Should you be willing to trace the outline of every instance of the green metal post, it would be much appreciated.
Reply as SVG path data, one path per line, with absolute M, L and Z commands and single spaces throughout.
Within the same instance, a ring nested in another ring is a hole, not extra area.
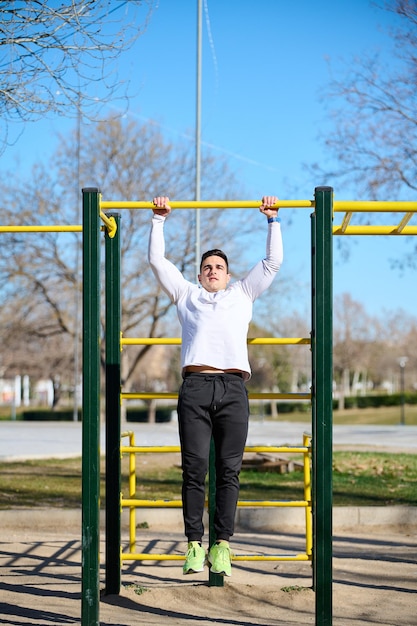
M 209 521 L 209 547 L 212 546 L 216 539 L 214 527 L 214 516 L 216 505 L 216 477 L 215 454 L 215 445 L 212 437 L 210 446 L 209 465 L 209 482 L 208 499 Z M 210 569 L 209 574 L 209 586 L 221 587 L 224 586 L 224 579 L 223 575 L 212 573 Z
M 316 626 L 331 626 L 332 622 L 332 381 L 333 377 L 332 364 L 332 240 L 333 190 L 329 187 L 316 187 L 315 192 L 315 212 L 312 216 L 312 362 L 313 436 L 312 440 L 313 510 L 313 584 L 316 595 Z
M 83 369 L 82 448 L 82 626 L 99 626 L 99 560 L 100 458 L 100 288 L 100 237 L 99 192 L 96 188 L 84 188 L 83 193 Z
M 106 594 L 119 594 L 121 582 L 121 557 L 120 553 L 121 537 L 121 509 L 120 505 L 121 477 L 120 441 L 121 433 L 121 402 L 120 398 L 121 376 L 121 353 L 120 349 L 121 315 L 121 257 L 120 214 L 109 215 L 116 220 L 117 230 L 115 236 L 111 238 L 107 232 L 105 238 L 105 340 L 106 362 L 105 368 L 106 428 L 106 503 L 105 508 L 106 530 L 106 559 L 105 566 L 106 570 L 105 587 Z

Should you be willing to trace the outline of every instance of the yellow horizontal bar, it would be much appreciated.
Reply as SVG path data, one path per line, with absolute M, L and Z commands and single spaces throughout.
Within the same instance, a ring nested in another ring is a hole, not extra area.
M 306 501 L 238 501 L 238 506 L 243 508 L 248 507 L 254 507 L 258 508 L 265 507 L 301 507 L 305 508 L 311 504 Z
M 365 225 L 349 226 L 344 229 L 340 226 L 335 225 L 333 228 L 333 235 L 395 235 L 400 236 L 417 235 L 417 226 L 406 226 L 400 230 L 398 225 L 380 226 Z
M 405 201 L 334 201 L 333 206 L 334 212 L 343 212 L 347 211 L 356 212 L 410 212 L 417 213 L 417 202 Z
M 251 452 L 276 453 L 298 453 L 303 454 L 309 451 L 310 448 L 305 446 L 247 446 L 243 449 L 246 453 Z M 140 454 L 145 453 L 176 453 L 181 451 L 181 446 L 121 446 L 120 449 L 122 453 L 136 453 Z
M 294 554 L 294 556 L 287 554 L 262 555 L 254 554 L 249 554 L 243 555 L 241 555 L 232 557 L 232 561 L 309 561 L 312 559 L 306 554 Z
M 123 453 L 141 453 L 139 454 L 146 453 L 176 453 L 181 451 L 181 446 L 121 446 L 119 450 Z
M 119 395 L 122 399 L 131 400 L 150 400 L 154 399 L 161 400 L 176 400 L 178 397 L 178 393 L 170 392 L 160 392 L 156 393 L 148 392 L 123 392 Z M 259 393 L 249 393 L 249 399 L 262 400 L 280 399 L 283 400 L 311 400 L 311 393 L 275 393 L 271 392 Z
M 247 342 L 249 346 L 250 345 L 302 345 L 300 344 L 310 345 L 312 340 L 308 337 L 304 338 L 265 338 L 259 337 L 257 338 L 248 338 Z
M 178 560 L 185 561 L 185 555 L 160 554 L 138 553 L 127 553 L 121 552 L 121 560 L 124 561 L 130 560 L 135 561 L 160 561 L 167 560 L 165 561 L 173 560 L 177 561 Z
M 311 448 L 304 446 L 246 446 L 244 450 L 246 452 L 251 452 L 274 453 L 298 453 L 303 454 L 309 451 Z
M 308 561 L 312 559 L 307 554 L 303 554 L 291 555 L 235 555 L 232 557 L 232 561 Z
M 202 209 L 206 208 L 219 209 L 234 209 L 257 208 L 261 205 L 261 200 L 212 200 L 200 201 L 170 201 L 170 205 L 173 209 L 177 208 L 182 209 Z M 100 205 L 102 209 L 151 209 L 155 208 L 153 202 L 147 201 L 102 201 Z M 276 206 L 280 208 L 313 208 L 316 204 L 311 200 L 279 200 Z
M 121 507 L 133 507 L 156 508 L 182 508 L 182 500 L 151 500 L 141 499 L 123 498 L 121 502 Z
M 159 337 L 155 338 L 151 337 L 135 338 L 125 338 L 121 337 L 121 345 L 181 345 L 181 338 L 178 337 L 174 338 L 164 338 Z M 311 344 L 311 339 L 307 337 L 308 338 L 263 338 L 260 337 L 256 338 L 249 338 L 247 341 L 248 345 L 299 345 L 304 344 L 308 345 Z
M 10 233 L 25 232 L 82 232 L 82 225 L 34 225 L 18 226 L 8 225 L 6 226 L 0 226 L 0 232 Z
M 121 503 L 121 507 L 153 508 L 182 508 L 182 500 L 154 500 L 130 498 L 122 498 Z M 305 508 L 311 504 L 306 501 L 240 501 L 239 499 L 237 506 L 242 508 L 247 507 L 265 508 L 278 507 L 303 507 Z
M 120 395 L 121 399 L 134 400 L 153 400 L 151 399 L 176 400 L 178 397 L 178 393 L 163 392 L 157 393 L 146 393 L 122 392 Z
M 417 202 L 407 201 L 336 201 L 332 204 L 334 212 L 344 212 L 348 211 L 357 212 L 417 212 Z M 170 201 L 171 208 L 192 209 L 202 209 L 206 208 L 219 209 L 234 209 L 257 208 L 261 205 L 261 200 L 211 200 L 201 201 Z M 100 205 L 102 209 L 154 209 L 154 204 L 150 201 L 101 201 Z M 280 199 L 276 206 L 283 208 L 315 208 L 315 204 L 314 200 L 286 200 Z
M 155 338 L 125 338 L 121 337 L 121 345 L 181 345 L 181 338 L 159 338 L 161 337 Z
M 294 555 L 235 555 L 232 557 L 232 561 L 308 561 L 312 559 L 306 554 L 296 554 Z M 164 561 L 162 560 L 171 561 L 185 561 L 185 555 L 160 554 L 140 553 L 126 553 L 122 552 L 121 557 L 122 561 L 132 560 L 133 561 Z

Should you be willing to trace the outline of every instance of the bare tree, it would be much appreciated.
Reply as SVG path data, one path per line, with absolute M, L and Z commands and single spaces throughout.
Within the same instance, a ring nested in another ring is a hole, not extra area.
M 376 331 L 376 325 L 366 313 L 364 307 L 359 303 L 354 301 L 349 294 L 343 294 L 335 299 L 334 332 L 334 376 L 338 385 L 339 397 L 339 408 L 344 408 L 344 397 L 351 395 L 351 383 L 359 380 L 360 375 L 367 371 L 367 359 L 368 355 L 365 347 L 375 339 Z
M 417 157 L 416 138 L 417 134 L 416 127 L 417 118 L 415 104 L 417 89 L 417 3 L 413 0 L 392 0 L 384 5 L 386 9 L 398 15 L 401 19 L 392 33 L 393 64 L 387 64 L 378 53 L 364 54 L 346 63 L 346 73 L 333 77 L 326 98 L 330 105 L 330 118 L 333 124 L 332 130 L 321 137 L 329 154 L 336 159 L 337 168 L 324 171 L 328 180 L 351 183 L 366 197 L 380 199 L 388 197 L 392 199 L 408 189 L 414 194 L 417 188 L 415 173 Z
M 382 200 L 414 199 L 417 186 L 415 173 L 417 162 L 417 112 L 415 104 L 417 93 L 417 4 L 415 0 L 390 0 L 379 6 L 398 17 L 391 31 L 391 61 L 376 51 L 364 52 L 356 58 L 347 60 L 345 72 L 339 70 L 337 74 L 332 74 L 330 85 L 324 96 L 330 124 L 320 138 L 326 150 L 327 159 L 336 165 L 314 164 L 311 169 L 329 184 L 340 190 L 345 186 L 355 188 L 358 199 Z M 415 250 L 406 253 L 397 263 L 416 267 Z M 357 220 L 364 221 L 369 220 L 369 215 L 363 214 Z M 374 214 L 372 220 L 380 219 Z
M 115 2 L 108 0 L 76 0 L 60 3 L 43 0 L 0 1 L 0 26 L 2 35 L 0 39 L 0 115 L 3 126 L 3 149 L 7 139 L 9 122 L 36 120 L 51 112 L 73 117 L 81 109 L 85 118 L 96 118 L 102 106 L 118 97 L 127 98 L 129 84 L 122 84 L 118 76 L 116 62 L 121 54 L 130 48 L 143 31 L 150 17 L 153 0 L 135 0 Z
M 74 137 L 63 138 L 58 153 L 50 160 L 53 165 L 37 166 L 29 180 L 24 183 L 11 174 L 0 181 L 3 207 L 0 211 L 2 224 L 73 224 L 79 214 L 81 192 L 74 201 L 74 175 L 78 153 L 80 160 L 81 186 L 99 186 L 104 198 L 113 200 L 134 199 L 151 200 L 154 195 L 164 192 L 179 200 L 193 197 L 194 173 L 194 157 L 188 145 L 167 143 L 155 125 L 140 126 L 134 122 L 111 119 L 84 128 L 80 151 Z M 46 345 L 52 336 L 75 339 L 74 303 L 81 287 L 80 272 L 76 259 L 80 241 L 79 234 L 57 233 L 30 234 L 29 233 L 2 234 L 2 254 L 0 260 L 0 286 L 4 298 L 1 314 L 14 321 L 14 341 L 20 344 L 31 334 Z M 156 336 L 165 334 L 168 324 L 175 327 L 174 316 L 169 314 L 170 303 L 150 271 L 147 261 L 147 245 L 151 211 L 122 211 L 121 220 L 123 268 L 122 319 L 124 336 Z M 258 211 L 254 211 L 241 220 L 238 234 L 235 227 L 240 211 L 233 211 L 233 220 L 228 220 L 226 211 L 204 211 L 201 230 L 202 245 L 224 245 L 238 256 L 239 237 L 261 227 Z M 174 263 L 192 280 L 195 273 L 195 234 L 194 211 L 178 209 L 169 219 L 167 226 L 167 253 Z M 222 198 L 242 197 L 234 177 L 224 161 L 205 154 L 202 160 L 204 175 L 201 195 Z M 123 372 L 127 390 L 137 378 L 137 367 L 150 347 L 125 349 L 123 356 Z M 9 336 L 7 355 L 3 352 L 4 365 L 13 366 L 13 340 Z M 7 326 L 0 326 L 0 332 L 7 333 Z M 164 380 L 165 372 L 161 371 L 160 379 Z M 61 344 L 67 350 L 67 341 Z
M 386 313 L 380 323 L 380 336 L 383 347 L 381 351 L 381 357 L 376 364 L 375 369 L 380 378 L 376 377 L 376 382 L 385 381 L 391 381 L 390 389 L 399 391 L 400 365 L 403 356 L 406 358 L 405 374 L 405 389 L 417 389 L 417 321 L 415 317 L 401 310 Z

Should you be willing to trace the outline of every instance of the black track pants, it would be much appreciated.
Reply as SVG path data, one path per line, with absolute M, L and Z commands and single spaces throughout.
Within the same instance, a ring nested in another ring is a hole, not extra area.
M 205 480 L 208 469 L 211 436 L 213 436 L 216 454 L 216 507 L 214 519 L 214 527 L 217 539 L 228 540 L 233 534 L 236 508 L 239 492 L 239 477 L 248 428 L 249 408 L 247 391 L 242 377 L 232 374 L 213 374 L 187 373 L 179 391 L 178 406 L 178 414 L 183 474 L 183 484 L 182 491 L 185 534 L 189 541 L 201 540 L 204 534 L 203 517 L 205 497 Z

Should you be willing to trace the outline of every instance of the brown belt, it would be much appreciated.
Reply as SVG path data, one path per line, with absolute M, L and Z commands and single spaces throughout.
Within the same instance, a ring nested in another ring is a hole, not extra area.
M 243 374 L 240 372 L 211 372 L 213 373 L 207 372 L 189 372 L 185 371 L 183 375 L 183 379 L 192 375 L 203 376 L 236 376 L 240 378 L 243 378 Z

